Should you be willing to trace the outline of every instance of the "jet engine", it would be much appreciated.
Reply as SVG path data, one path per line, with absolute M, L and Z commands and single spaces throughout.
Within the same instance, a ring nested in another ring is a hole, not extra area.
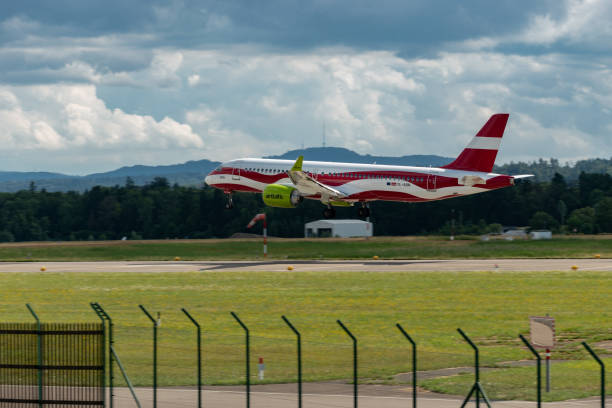
M 293 187 L 276 184 L 270 184 L 265 187 L 262 193 L 262 199 L 267 206 L 285 208 L 295 208 L 299 203 L 303 201 L 303 198 L 297 189 Z

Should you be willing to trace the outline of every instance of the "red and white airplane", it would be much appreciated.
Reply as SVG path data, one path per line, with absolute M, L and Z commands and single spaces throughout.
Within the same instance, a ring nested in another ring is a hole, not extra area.
M 247 192 L 262 193 L 263 202 L 270 207 L 295 208 L 304 198 L 318 200 L 325 205 L 324 216 L 332 219 L 335 215 L 334 206 L 350 206 L 360 202 L 359 217 L 369 217 L 369 202 L 378 200 L 408 202 L 421 202 L 445 199 L 489 191 L 513 185 L 515 179 L 529 177 L 533 175 L 506 175 L 491 173 L 502 138 L 509 114 L 494 114 L 453 162 L 439 168 L 328 162 L 303 161 L 303 156 L 299 156 L 297 161 L 269 159 L 246 158 L 233 160 L 223 163 L 205 178 L 206 184 L 223 190 L 228 196 L 226 208 L 233 208 L 232 192 Z

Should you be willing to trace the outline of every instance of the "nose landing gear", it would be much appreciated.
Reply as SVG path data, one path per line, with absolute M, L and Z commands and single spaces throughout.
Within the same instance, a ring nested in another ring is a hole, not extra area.
M 225 208 L 228 209 L 232 209 L 233 207 L 233 201 L 231 192 L 227 193 L 226 192 L 227 199 L 227 203 L 226 201 Z

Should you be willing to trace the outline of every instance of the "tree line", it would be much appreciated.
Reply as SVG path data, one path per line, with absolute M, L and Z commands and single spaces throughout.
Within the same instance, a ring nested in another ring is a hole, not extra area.
M 50 192 L 39 190 L 32 184 L 29 189 L 11 193 L 0 193 L 0 241 L 91 240 L 139 239 L 210 238 L 228 237 L 237 232 L 260 232 L 259 226 L 250 231 L 245 226 L 256 213 L 264 211 L 268 214 L 269 235 L 281 237 L 301 237 L 304 233 L 304 223 L 321 218 L 323 207 L 319 202 L 307 200 L 294 209 L 265 208 L 259 194 L 234 194 L 234 210 L 225 210 L 225 195 L 217 189 L 171 185 L 166 178 L 158 178 L 144 186 L 136 186 L 129 177 L 123 186 L 98 187 L 82 192 Z M 579 233 L 612 233 L 612 177 L 607 174 L 581 174 L 576 181 L 569 182 L 557 172 L 550 182 L 518 181 L 515 186 L 482 194 L 426 203 L 407 203 L 373 202 L 370 209 L 375 235 L 451 234 L 477 234 L 499 230 L 500 226 L 529 226 L 535 229 L 547 228 L 556 232 Z M 357 208 L 337 208 L 337 218 L 357 218 Z

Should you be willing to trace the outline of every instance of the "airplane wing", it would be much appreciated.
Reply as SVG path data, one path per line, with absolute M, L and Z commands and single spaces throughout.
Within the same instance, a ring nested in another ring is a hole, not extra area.
M 522 175 L 514 175 L 510 177 L 513 177 L 515 179 L 521 179 L 525 178 L 534 177 L 534 175 L 532 174 L 526 174 Z
M 303 156 L 299 156 L 289 173 L 289 177 L 295 186 L 302 195 L 314 195 L 321 194 L 321 201 L 338 200 L 346 196 L 341 192 L 316 180 L 307 173 L 302 170 Z

